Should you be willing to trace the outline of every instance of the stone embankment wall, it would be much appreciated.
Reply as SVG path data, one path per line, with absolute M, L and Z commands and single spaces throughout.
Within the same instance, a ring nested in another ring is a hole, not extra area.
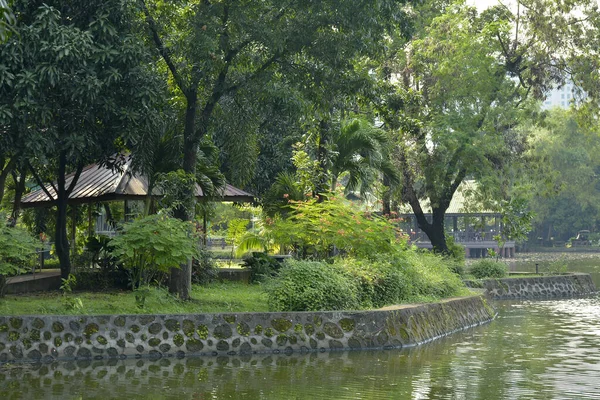
M 476 296 L 449 300 L 437 303 L 369 311 L 259 313 L 175 315 L 54 316 L 28 316 L 0 317 L 0 362 L 18 361 L 47 362 L 58 360 L 123 359 L 130 358 L 199 355 L 229 356 L 262 353 L 285 353 L 353 349 L 394 348 L 413 346 L 462 329 L 484 323 L 493 319 L 495 312 L 481 296 Z
M 586 295 L 596 293 L 597 289 L 589 274 L 581 273 L 573 273 L 564 275 L 515 278 L 489 279 L 478 281 L 467 281 L 465 282 L 468 287 L 485 289 L 485 295 L 494 300 L 511 299 L 526 299 L 570 297 Z

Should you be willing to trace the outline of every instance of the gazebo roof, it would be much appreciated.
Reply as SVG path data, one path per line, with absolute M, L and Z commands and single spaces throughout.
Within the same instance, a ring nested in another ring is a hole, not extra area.
M 114 170 L 108 167 L 95 164 L 89 165 L 84 168 L 68 200 L 68 204 L 81 204 L 120 200 L 144 200 L 148 194 L 148 178 L 139 174 L 133 174 L 131 170 L 131 157 L 127 157 L 120 170 Z M 254 202 L 254 196 L 249 193 L 226 183 L 218 198 L 223 201 L 242 202 Z M 40 188 L 23 197 L 21 203 L 23 208 L 42 207 L 52 205 L 52 201 L 41 187 Z M 196 197 L 200 199 L 205 198 L 201 187 L 196 184 Z M 55 198 L 56 193 L 52 185 L 44 185 L 48 192 Z M 65 187 L 69 186 L 75 174 L 71 174 L 66 177 Z M 151 193 L 155 196 L 161 196 L 160 191 L 155 188 Z

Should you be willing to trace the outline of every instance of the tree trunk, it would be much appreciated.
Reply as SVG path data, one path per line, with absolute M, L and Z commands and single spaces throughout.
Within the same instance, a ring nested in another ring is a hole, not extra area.
M 184 137 L 184 151 L 183 168 L 184 172 L 195 175 L 196 171 L 197 151 L 199 140 L 206 132 L 208 127 L 208 116 L 203 113 L 203 117 L 199 123 L 198 133 L 195 129 L 195 124 L 197 104 L 197 92 L 187 94 L 187 104 L 185 120 Z M 170 272 L 169 288 L 169 292 L 176 295 L 182 300 L 186 300 L 190 299 L 192 267 L 192 261 L 190 258 L 187 263 L 181 264 L 179 268 L 172 268 Z M 189 214 L 192 212 L 195 205 L 195 187 L 191 187 L 189 195 L 191 199 L 190 204 L 192 210 L 188 210 L 184 207 L 177 208 L 174 213 L 175 217 L 184 221 L 192 220 L 193 215 Z
M 389 176 L 385 175 L 384 173 L 382 182 L 383 186 L 382 207 L 382 214 L 385 215 L 390 215 L 391 213 L 391 190 L 390 186 L 391 184 Z
M 55 236 L 55 244 L 56 252 L 60 262 L 61 278 L 67 279 L 71 270 L 70 253 L 67 230 L 67 193 L 65 180 L 66 166 L 66 154 L 62 151 L 59 156 L 59 161 L 57 181 L 57 197 L 56 202 L 57 210 Z
M 4 195 L 6 179 L 9 173 L 13 170 L 15 163 L 12 158 L 5 167 L 4 165 L 4 161 L 2 161 L 2 165 L 3 169 L 0 173 L 0 203 L 2 200 Z
M 13 169 L 12 174 L 15 185 L 15 195 L 11 217 L 11 225 L 16 226 L 20 212 L 21 206 L 21 202 L 22 196 L 25 190 L 25 182 L 26 174 L 25 170 L 21 171 L 18 178 L 15 171 Z
M 328 190 L 327 177 L 329 158 L 327 146 L 329 141 L 329 131 L 330 127 L 329 122 L 325 120 L 321 120 L 319 123 L 319 130 L 320 136 L 316 154 L 317 160 L 320 170 L 317 177 L 316 176 L 315 188 L 313 196 L 318 196 L 318 202 L 322 202 L 324 200 L 322 195 Z
M 428 225 L 423 228 L 419 222 L 419 227 L 426 233 L 433 247 L 433 252 L 441 254 L 448 254 L 449 250 L 447 246 L 444 223 L 445 213 L 445 209 L 438 208 L 434 208 L 433 213 L 432 222 L 427 224 Z

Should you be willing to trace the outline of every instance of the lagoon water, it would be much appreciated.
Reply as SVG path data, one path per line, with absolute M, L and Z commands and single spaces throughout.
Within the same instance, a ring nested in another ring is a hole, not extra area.
M 489 324 L 468 330 L 413 349 L 360 352 L 315 353 L 306 355 L 256 355 L 245 357 L 204 357 L 179 359 L 73 362 L 65 362 L 42 365 L 19 365 L 0 369 L 0 399 L 245 399 L 591 399 L 600 397 L 600 297 L 576 299 L 498 303 L 499 318 Z M 575 259 L 568 261 L 570 269 L 591 273 L 600 288 L 600 258 L 591 257 L 582 263 Z

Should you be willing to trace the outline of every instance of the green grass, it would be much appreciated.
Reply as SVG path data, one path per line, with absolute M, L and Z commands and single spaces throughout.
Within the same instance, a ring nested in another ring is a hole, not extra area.
M 168 294 L 165 289 L 151 288 L 143 308 L 137 308 L 134 292 L 128 291 L 92 292 L 75 292 L 67 296 L 73 299 L 79 298 L 84 308 L 78 309 L 69 309 L 63 296 L 60 292 L 45 293 L 32 295 L 6 296 L 0 300 L 0 315 L 35 315 L 39 314 L 72 315 L 131 314 L 173 314 L 231 312 L 263 312 L 268 311 L 267 300 L 259 285 L 249 285 L 241 283 L 228 282 L 214 284 L 207 286 L 194 286 L 192 290 L 192 300 L 188 302 L 182 302 Z

